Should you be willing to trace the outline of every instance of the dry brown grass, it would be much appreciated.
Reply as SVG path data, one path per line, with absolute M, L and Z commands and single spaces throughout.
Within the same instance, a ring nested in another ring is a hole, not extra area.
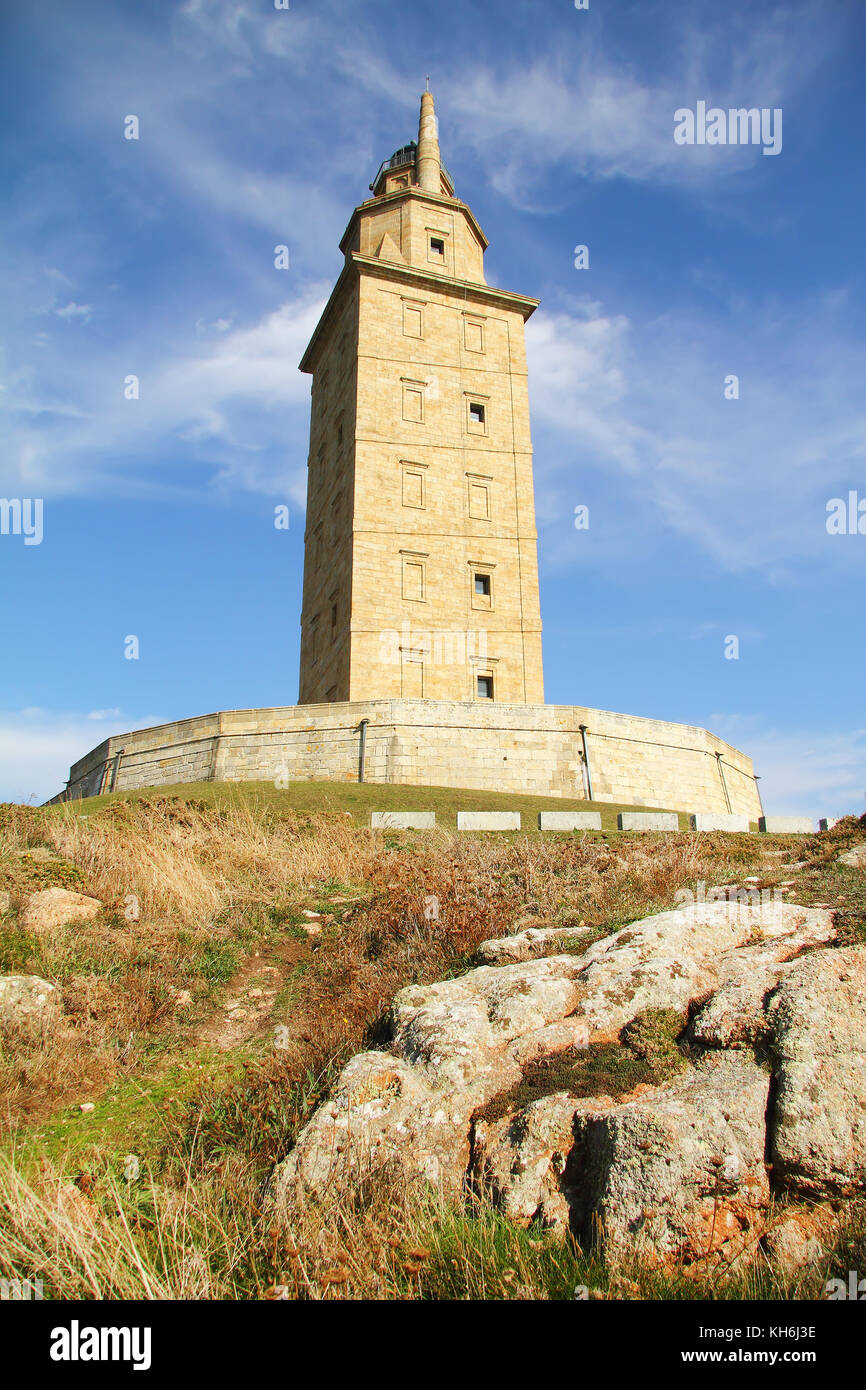
M 244 954 L 281 938 L 301 907 L 345 884 L 365 901 L 328 925 L 303 977 L 294 981 L 288 1002 L 288 1045 L 257 1071 L 261 1103 L 302 1086 L 308 1097 L 351 1052 L 367 1045 L 395 992 L 409 982 L 430 981 L 466 967 L 481 940 L 511 931 L 519 920 L 581 921 L 602 932 L 670 902 L 675 889 L 696 878 L 733 873 L 733 860 L 756 855 L 754 844 L 685 835 L 628 839 L 458 836 L 447 831 L 405 840 L 353 827 L 343 815 L 311 816 L 239 799 L 223 805 L 156 795 L 140 799 L 110 801 L 82 816 L 75 807 L 0 808 L 0 883 L 20 902 L 26 890 L 75 877 L 75 886 L 104 900 L 107 910 L 93 922 L 32 939 L 6 917 L 0 931 L 0 968 L 38 974 L 57 984 L 62 993 L 65 1026 L 41 1049 L 6 1048 L 0 1066 L 0 1104 L 9 1120 L 39 1119 L 85 1084 L 91 1089 L 141 1065 L 153 1044 L 189 1045 L 192 1027 L 213 1004 L 213 994 L 240 967 Z M 203 1105 L 203 1132 L 223 1136 L 226 1123 L 220 1096 Z M 277 1136 L 281 1121 L 263 1126 L 263 1151 L 291 1142 L 291 1129 Z M 61 865 L 40 864 L 26 852 L 45 844 L 64 858 Z M 123 915 L 131 896 L 140 904 L 137 920 Z M 243 1099 L 254 1117 L 261 1107 L 247 1090 Z M 175 1002 L 185 992 L 192 998 L 192 1011 Z M 436 900 L 438 916 L 429 916 L 429 901 Z
M 0 1125 L 42 1118 L 64 1099 L 105 1084 L 116 1071 L 134 1069 L 154 1041 L 186 1037 L 217 987 L 227 982 L 243 955 L 274 931 L 266 913 L 275 903 L 289 913 L 323 882 L 360 878 L 381 847 L 376 838 L 353 831 L 344 818 L 259 814 L 243 802 L 222 809 L 167 797 L 110 803 L 84 819 L 67 805 L 49 810 L 4 806 L 0 815 L 0 888 L 10 892 L 15 907 L 32 891 L 59 883 L 96 896 L 107 906 L 93 922 L 60 928 L 35 936 L 24 931 L 14 914 L 0 923 L 0 971 L 37 974 L 59 986 L 64 1010 L 63 1026 L 41 1046 L 27 1046 L 8 1036 L 0 1052 Z M 47 845 L 64 858 L 63 864 L 42 863 L 27 852 Z M 183 990 L 192 996 L 193 1010 L 176 1004 Z M 138 917 L 124 913 L 133 896 L 138 901 Z
M 0 1054 L 0 1103 L 9 1121 L 27 1128 L 86 1088 L 91 1095 L 120 1076 L 153 1078 L 159 1048 L 196 1059 L 196 1028 L 215 1006 L 219 990 L 254 949 L 274 950 L 299 928 L 302 905 L 327 910 L 321 934 L 290 973 L 272 1020 L 285 1025 L 284 1048 L 245 1056 L 245 1079 L 212 1078 L 144 1157 L 150 1174 L 129 1187 L 120 1181 L 115 1154 L 105 1156 L 96 1192 L 75 1196 L 61 1165 L 37 1171 L 5 1160 L 0 1183 L 0 1274 L 46 1277 L 57 1297 L 257 1297 L 284 1283 L 293 1297 L 563 1297 L 580 1264 L 580 1253 L 508 1227 L 499 1218 L 438 1206 L 429 1193 L 407 1193 L 383 1176 L 375 1191 L 333 1193 L 327 1209 L 309 1208 L 291 1231 L 271 1224 L 261 1209 L 261 1185 L 349 1055 L 378 1041 L 383 1016 L 398 988 L 459 973 L 470 965 L 479 942 L 530 921 L 587 924 L 598 935 L 672 904 L 676 889 L 766 873 L 767 840 L 735 836 L 573 837 L 397 836 L 357 829 L 341 816 L 300 815 L 250 803 L 219 805 L 154 796 L 99 806 L 84 819 L 71 806 L 39 810 L 0 807 L 0 884 L 18 904 L 25 892 L 62 881 L 102 898 L 108 910 L 93 922 L 32 939 L 22 931 L 14 911 L 0 921 L 0 970 L 26 970 L 57 982 L 65 1008 L 62 1027 L 44 1039 L 8 1039 Z M 50 865 L 27 853 L 37 846 L 51 846 L 67 862 Z M 140 917 L 128 921 L 121 909 L 130 893 L 139 899 Z M 141 1135 L 120 1138 L 120 1151 L 141 1152 Z M 176 1005 L 181 989 L 191 993 L 191 1012 Z M 785 845 L 792 856 L 817 852 L 814 847 Z M 342 895 L 353 901 L 330 912 L 329 899 Z
M 0 1272 L 4 1277 L 42 1279 L 48 1296 L 61 1299 L 216 1299 L 254 1296 L 266 1284 L 256 1270 L 258 1205 L 255 1184 L 238 1174 L 230 1187 L 187 1182 L 169 1185 L 144 1172 L 131 1183 L 111 1174 L 86 1191 L 48 1163 L 36 1177 L 25 1178 L 20 1169 L 4 1157 L 0 1159 L 0 1204 L 5 1215 L 0 1230 Z
M 866 1211 L 859 1202 L 841 1209 L 835 1248 L 801 1272 L 786 1276 L 772 1269 L 758 1249 L 753 1264 L 706 1268 L 631 1264 L 613 1270 L 566 1234 L 514 1226 L 493 1209 L 446 1201 L 432 1189 L 383 1169 L 364 1187 L 332 1186 L 321 1202 L 295 1205 L 290 1212 L 273 1206 L 244 1165 L 236 1161 L 218 1180 L 194 1177 L 187 1167 L 170 1181 L 145 1170 L 128 1182 L 113 1174 L 74 1183 L 49 1163 L 30 1179 L 5 1157 L 0 1155 L 0 1277 L 43 1281 L 46 1296 L 57 1299 L 129 1299 L 474 1300 L 572 1300 L 579 1285 L 592 1297 L 618 1299 L 813 1299 L 826 1297 L 826 1280 L 863 1266 L 866 1249 Z
M 327 880 L 354 881 L 361 879 L 379 847 L 375 839 L 358 833 L 340 816 L 309 817 L 261 812 L 242 800 L 220 808 L 172 797 L 113 802 L 84 819 L 70 806 L 61 806 L 45 827 L 50 843 L 83 872 L 96 895 L 110 901 L 136 893 L 144 918 L 153 921 L 165 916 L 190 926 L 211 922 L 227 908 L 310 890 L 316 883 Z

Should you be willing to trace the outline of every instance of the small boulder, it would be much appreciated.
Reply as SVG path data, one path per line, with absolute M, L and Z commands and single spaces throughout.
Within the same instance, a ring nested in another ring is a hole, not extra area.
M 866 842 L 854 846 L 852 849 L 842 853 L 839 857 L 839 862 L 849 867 L 866 869 Z
M 30 894 L 27 898 L 21 916 L 21 925 L 27 930 L 37 935 L 64 925 L 92 920 L 102 911 L 103 903 L 98 899 L 70 890 L 59 887 L 53 887 Z
M 0 1029 L 7 1031 L 11 1029 L 42 1032 L 51 1027 L 56 1021 L 59 1011 L 57 990 L 51 983 L 35 975 L 0 975 Z

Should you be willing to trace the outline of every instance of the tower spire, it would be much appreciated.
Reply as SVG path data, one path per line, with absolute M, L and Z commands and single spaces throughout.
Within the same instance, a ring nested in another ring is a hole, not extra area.
M 441 192 L 441 162 L 433 97 L 429 89 L 429 78 L 428 89 L 422 94 L 420 111 L 419 132 L 416 160 L 416 178 L 418 186 L 425 190 L 437 193 Z

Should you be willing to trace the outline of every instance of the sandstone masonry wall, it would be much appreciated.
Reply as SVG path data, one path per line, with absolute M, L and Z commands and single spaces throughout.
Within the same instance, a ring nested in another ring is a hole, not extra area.
M 199 781 L 292 780 L 358 781 L 361 720 L 367 719 L 365 780 L 374 783 L 522 792 L 582 799 L 588 795 L 580 726 L 585 724 L 594 799 L 697 813 L 743 814 L 756 821 L 761 811 L 750 758 L 701 728 L 574 706 L 484 704 L 441 700 L 389 699 L 222 712 L 111 737 L 71 767 L 68 797 Z

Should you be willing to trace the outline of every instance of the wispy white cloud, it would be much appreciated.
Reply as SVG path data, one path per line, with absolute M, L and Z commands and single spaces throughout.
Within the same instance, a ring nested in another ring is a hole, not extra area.
M 93 306 L 89 304 L 79 304 L 74 301 L 71 301 L 64 306 L 54 310 L 55 314 L 59 317 L 67 320 L 79 318 L 86 321 L 92 316 L 93 310 Z
M 801 728 L 774 727 L 758 717 L 714 714 L 709 721 L 713 731 L 736 746 L 747 749 L 759 777 L 765 811 L 769 814 L 807 815 L 815 819 L 825 816 L 862 815 L 866 806 L 866 727 L 844 731 L 827 731 L 820 726 Z
M 608 509 L 607 536 L 593 534 L 593 543 L 639 556 L 666 546 L 665 536 L 674 532 L 707 554 L 720 569 L 739 573 L 757 567 L 783 578 L 786 567 L 807 555 L 815 564 L 842 565 L 851 557 L 825 532 L 826 499 L 853 484 L 866 454 L 866 416 L 860 384 L 866 373 L 866 352 L 826 306 L 808 306 L 804 313 L 745 302 L 729 318 L 696 320 L 683 313 L 642 321 L 605 313 L 603 307 L 588 300 L 559 310 L 539 310 L 527 327 L 530 391 L 536 442 L 539 523 L 560 519 L 586 498 L 586 487 L 605 482 L 608 501 L 615 490 L 616 506 Z M 739 377 L 739 400 L 724 399 L 724 380 L 731 371 Z M 561 552 L 562 561 L 575 554 L 572 545 Z
M 585 28 L 559 29 L 557 44 L 531 58 L 515 52 L 484 63 L 468 59 L 444 73 L 436 88 L 443 112 L 447 112 L 448 149 L 470 155 L 498 192 L 523 208 L 549 212 L 557 202 L 549 177 L 564 171 L 597 179 L 619 178 L 696 189 L 722 184 L 763 162 L 759 146 L 679 146 L 673 141 L 674 112 L 701 99 L 721 107 L 795 105 L 839 38 L 842 18 L 803 4 L 788 4 L 763 12 L 716 14 L 710 6 L 695 5 L 675 15 L 657 10 L 655 21 L 660 41 L 644 69 L 614 53 L 603 26 L 597 35 Z M 404 103 L 415 98 L 405 74 L 381 54 L 360 48 L 338 55 L 365 89 Z
M 112 735 L 158 724 L 163 721 L 155 715 L 137 719 L 122 716 L 119 710 L 97 711 L 85 714 L 30 707 L 20 710 L 0 711 L 0 801 L 25 802 L 40 804 L 63 789 L 71 765 L 104 739 Z M 96 716 L 101 727 L 96 731 L 93 721 Z
M 166 355 L 157 344 L 127 350 L 126 359 L 139 379 L 139 398 L 126 400 L 115 348 L 109 361 L 64 362 L 66 392 L 78 399 L 75 407 L 56 399 L 53 386 L 46 392 L 40 381 L 53 381 L 50 369 L 38 380 L 30 371 L 8 380 L 5 406 L 14 422 L 6 472 L 31 487 L 37 483 L 53 496 L 164 487 L 164 481 L 148 475 L 149 459 L 169 453 L 188 467 L 177 471 L 176 485 L 182 489 L 190 484 L 190 471 L 229 486 L 265 491 L 288 487 L 293 499 L 303 506 L 310 381 L 296 367 L 324 305 L 326 286 L 315 285 L 249 325 L 215 322 L 209 337 L 200 330 L 185 350 Z M 62 434 L 30 431 L 23 417 L 49 413 L 68 417 Z

